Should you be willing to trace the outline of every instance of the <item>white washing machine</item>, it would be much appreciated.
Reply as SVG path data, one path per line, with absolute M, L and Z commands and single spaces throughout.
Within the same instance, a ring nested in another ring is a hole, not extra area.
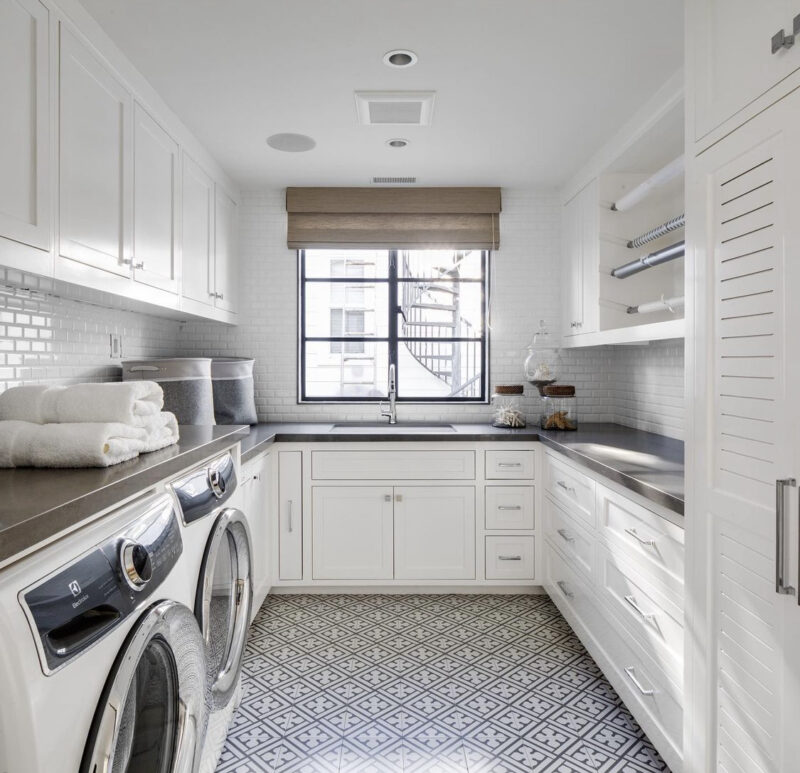
M 170 484 L 180 504 L 188 553 L 203 557 L 198 570 L 194 609 L 202 633 L 207 665 L 206 693 L 209 718 L 201 756 L 200 773 L 211 773 L 216 769 L 239 698 L 240 677 L 252 605 L 251 539 L 245 514 L 238 508 L 240 497 L 237 489 L 236 464 L 231 454 L 224 454 Z
M 165 490 L 135 501 L 0 572 L 0 695 L 0 771 L 6 773 L 109 773 L 119 771 L 146 771 L 150 773 L 187 773 L 198 769 L 207 720 L 206 648 L 193 611 L 196 585 L 175 498 Z

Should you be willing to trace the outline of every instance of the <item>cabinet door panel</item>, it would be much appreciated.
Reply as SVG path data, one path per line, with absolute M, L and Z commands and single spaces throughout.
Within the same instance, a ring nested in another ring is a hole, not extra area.
M 229 196 L 217 187 L 215 197 L 215 238 L 214 277 L 215 305 L 227 311 L 235 312 L 237 308 L 238 286 L 237 240 L 238 222 L 237 205 Z
M 393 517 L 392 488 L 383 486 L 345 486 L 341 487 L 313 487 L 312 492 L 313 542 L 313 579 L 389 579 L 393 578 L 392 553 L 392 531 Z
M 475 488 L 466 486 L 452 487 L 437 486 L 423 487 L 395 487 L 395 579 L 475 579 Z
M 303 532 L 302 451 L 279 452 L 278 532 L 279 546 L 279 579 L 284 580 L 300 580 L 303 576 Z
M 131 270 L 125 261 L 131 257 L 131 145 L 130 140 L 131 96 L 122 84 L 115 79 L 69 31 L 61 26 L 60 79 L 60 255 L 116 274 L 129 275 Z
M 213 289 L 211 272 L 213 267 L 214 249 L 214 185 L 212 179 L 184 152 L 182 163 L 182 293 L 185 298 L 213 307 Z
M 0 92 L 3 104 L 0 125 L 0 235 L 45 250 L 50 246 L 50 198 L 49 175 L 50 163 L 48 10 L 37 0 L 0 0 Z
M 175 236 L 176 214 L 176 179 L 178 156 L 178 145 L 139 104 L 134 105 L 134 277 L 137 281 L 173 292 L 177 292 L 176 243 Z

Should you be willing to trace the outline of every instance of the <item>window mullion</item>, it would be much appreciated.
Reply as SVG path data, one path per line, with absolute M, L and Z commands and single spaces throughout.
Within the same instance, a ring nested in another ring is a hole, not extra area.
M 387 305 L 389 314 L 388 325 L 389 351 L 389 364 L 394 365 L 395 373 L 396 385 L 399 385 L 400 377 L 398 363 L 398 334 L 397 313 L 398 281 L 397 283 L 398 271 L 397 261 L 398 253 L 397 249 L 389 251 L 389 284 L 388 288 L 389 296 Z

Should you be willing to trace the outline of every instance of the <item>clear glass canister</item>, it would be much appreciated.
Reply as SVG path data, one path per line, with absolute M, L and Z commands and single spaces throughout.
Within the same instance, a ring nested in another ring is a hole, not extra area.
M 552 385 L 544 388 L 544 395 L 541 399 L 541 412 L 540 425 L 542 429 L 551 430 L 578 430 L 578 409 L 574 386 L 561 385 L 557 386 Z
M 522 385 L 510 385 L 508 386 L 496 386 L 491 400 L 493 409 L 493 426 L 501 428 L 524 428 L 526 424 L 525 414 L 522 409 L 522 399 L 524 390 Z

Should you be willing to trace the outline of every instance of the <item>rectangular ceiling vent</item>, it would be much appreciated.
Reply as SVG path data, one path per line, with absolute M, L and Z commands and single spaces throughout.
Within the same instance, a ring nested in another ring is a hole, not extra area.
M 355 96 L 359 124 L 371 126 L 426 126 L 431 124 L 435 95 L 434 91 L 413 92 L 409 91 L 389 91 L 385 92 L 369 91 L 356 91 Z
M 391 185 L 412 184 L 417 182 L 417 177 L 393 177 L 389 176 L 379 177 L 372 177 L 373 184 L 387 184 Z

